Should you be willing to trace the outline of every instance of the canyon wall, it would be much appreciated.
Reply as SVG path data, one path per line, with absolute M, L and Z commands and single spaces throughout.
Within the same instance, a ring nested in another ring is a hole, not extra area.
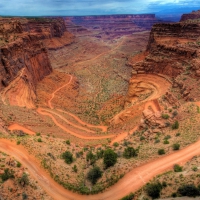
M 200 21 L 200 10 L 196 11 L 192 11 L 194 12 L 187 14 L 183 14 L 180 21 L 183 22 L 184 21 L 191 20 L 195 20 L 199 19 Z
M 189 64 L 193 69 L 198 71 L 200 66 L 199 65 L 200 49 L 199 51 L 200 41 L 200 23 L 190 22 L 181 22 L 179 23 L 155 24 L 152 29 L 150 35 L 149 41 L 146 52 L 147 55 L 143 61 L 133 63 L 130 59 L 130 61 L 127 65 L 133 65 L 133 74 L 142 73 L 159 73 L 167 75 L 171 77 L 176 77 L 184 68 L 184 64 Z
M 33 107 L 36 96 L 35 92 L 36 86 L 38 81 L 42 80 L 44 77 L 52 72 L 52 68 L 48 56 L 47 49 L 52 47 L 55 48 L 59 48 L 67 44 L 66 42 L 62 43 L 62 40 L 68 39 L 67 42 L 73 42 L 73 37 L 70 33 L 66 32 L 65 24 L 63 18 L 38 18 L 34 19 L 16 18 L 0 19 L 0 90 L 3 90 L 2 94 L 2 98 L 4 101 L 8 100 L 10 104 L 12 101 L 14 105 L 17 105 L 29 107 Z M 67 37 L 69 33 L 69 38 Z M 18 91 L 17 93 L 14 91 Z M 25 101 L 22 99 L 26 99 Z
M 67 28 L 70 32 L 77 33 L 83 33 L 87 34 L 87 31 L 96 31 L 96 37 L 102 38 L 104 34 L 108 36 L 115 37 L 124 35 L 128 35 L 133 33 L 142 31 L 149 30 L 151 29 L 152 25 L 159 22 L 160 21 L 156 19 L 154 14 L 138 14 L 136 15 L 118 15 L 88 16 L 84 16 L 66 17 L 65 19 L 67 23 Z

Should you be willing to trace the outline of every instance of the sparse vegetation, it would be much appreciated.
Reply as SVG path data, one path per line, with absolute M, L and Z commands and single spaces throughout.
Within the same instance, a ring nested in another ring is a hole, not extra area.
M 90 170 L 87 175 L 88 180 L 93 184 L 95 184 L 100 177 L 102 176 L 102 172 L 99 167 L 96 166 L 91 169 Z
M 7 168 L 4 170 L 4 173 L 0 175 L 1 178 L 3 182 L 11 178 L 14 178 L 14 171 L 11 170 Z
M 199 190 L 196 186 L 192 184 L 187 184 L 189 185 L 184 185 L 179 187 L 177 191 L 177 193 L 178 193 L 182 196 L 195 197 L 199 195 L 200 194 Z
M 149 183 L 147 184 L 145 189 L 148 195 L 149 196 L 153 198 L 154 199 L 155 198 L 159 198 L 160 197 L 160 193 L 162 189 L 162 187 L 161 183 L 157 182 L 159 183 Z
M 159 155 L 161 155 L 165 154 L 165 150 L 163 149 L 159 149 L 158 152 Z
M 126 148 L 125 149 L 123 155 L 125 158 L 130 159 L 132 157 L 136 157 L 138 154 L 138 150 L 133 148 L 134 147 L 128 147 Z
M 172 123 L 172 129 L 178 129 L 179 127 L 179 122 L 177 121 L 175 121 L 173 125 Z
M 182 167 L 180 165 L 176 164 L 174 166 L 174 172 L 182 172 Z
M 117 155 L 112 149 L 108 149 L 104 151 L 104 155 L 103 160 L 105 167 L 106 168 L 110 167 L 114 165 L 115 165 L 115 164 L 117 161 Z
M 67 164 L 71 164 L 73 161 L 73 154 L 71 152 L 67 151 L 62 154 L 62 158 L 64 159 Z
M 174 144 L 173 144 L 172 148 L 173 146 L 173 150 L 179 150 L 180 148 L 180 144 L 176 143 Z

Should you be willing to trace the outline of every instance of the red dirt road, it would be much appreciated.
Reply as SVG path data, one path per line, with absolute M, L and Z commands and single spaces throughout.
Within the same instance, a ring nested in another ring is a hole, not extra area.
M 22 147 L 4 139 L 0 139 L 0 150 L 15 157 L 19 161 L 26 167 L 28 168 L 31 175 L 37 180 L 40 185 L 50 196 L 56 200 L 117 200 L 130 193 L 130 192 L 134 192 L 144 185 L 155 176 L 164 172 L 172 168 L 174 164 L 183 164 L 190 159 L 195 156 L 200 154 L 200 140 L 193 144 L 183 149 L 171 154 L 167 155 L 136 168 L 135 168 L 128 173 L 117 183 L 106 191 L 102 193 L 95 195 L 88 195 L 88 196 L 76 194 L 64 189 L 64 188 L 55 182 L 39 165 L 33 157 L 29 155 L 27 151 Z
M 20 130 L 30 135 L 35 135 L 35 132 L 32 131 L 26 128 L 25 127 L 18 124 L 12 124 L 12 125 L 8 127 L 8 130 L 12 131 L 15 130 Z

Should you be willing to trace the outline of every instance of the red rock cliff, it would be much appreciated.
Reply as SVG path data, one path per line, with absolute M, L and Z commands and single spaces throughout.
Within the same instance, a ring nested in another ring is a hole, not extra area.
M 195 71 L 200 67 L 197 61 L 199 59 L 200 53 L 199 47 L 200 43 L 200 23 L 190 22 L 179 22 L 181 23 L 159 24 L 155 24 L 152 29 L 150 35 L 149 41 L 146 54 L 148 54 L 143 61 L 135 63 L 128 63 L 133 66 L 133 74 L 142 73 L 159 73 L 169 75 L 170 77 L 174 77 L 178 75 L 183 69 L 183 63 L 188 63 L 188 61 Z
M 2 92 L 2 98 L 4 103 L 8 100 L 9 103 L 14 105 L 25 106 L 30 108 L 34 107 L 34 102 L 36 98 L 35 90 L 38 81 L 42 80 L 45 76 L 51 73 L 52 69 L 48 56 L 46 47 L 49 48 L 59 48 L 66 44 L 66 42 L 62 43 L 62 39 L 64 40 L 67 36 L 64 21 L 60 18 L 55 19 L 43 18 L 35 20 L 36 19 L 14 18 L 0 19 L 0 89 Z M 69 39 L 67 42 L 71 41 L 71 33 Z

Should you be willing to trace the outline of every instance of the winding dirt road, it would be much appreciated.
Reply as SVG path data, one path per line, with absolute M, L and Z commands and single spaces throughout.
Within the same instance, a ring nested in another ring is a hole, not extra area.
M 0 139 L 0 150 L 15 157 L 19 161 L 26 167 L 28 168 L 31 175 L 37 180 L 39 184 L 50 196 L 56 200 L 117 200 L 130 193 L 136 191 L 144 185 L 150 180 L 157 175 L 162 173 L 172 168 L 174 164 L 183 164 L 190 159 L 195 156 L 200 154 L 200 140 L 193 144 L 183 149 L 171 154 L 167 155 L 135 168 L 128 173 L 119 181 L 115 185 L 111 187 L 106 191 L 102 193 L 95 195 L 90 195 L 86 196 L 77 194 L 64 189 L 63 187 L 58 184 L 41 168 L 37 162 L 34 157 L 30 156 L 24 148 L 9 141 L 4 139 Z

